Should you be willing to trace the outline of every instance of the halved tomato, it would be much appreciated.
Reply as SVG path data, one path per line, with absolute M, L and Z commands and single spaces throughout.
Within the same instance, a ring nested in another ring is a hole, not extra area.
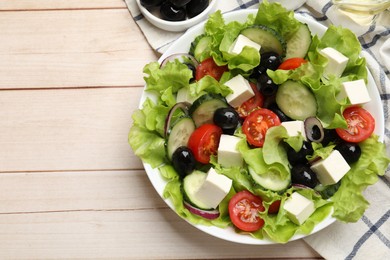
M 343 115 L 347 123 L 347 129 L 339 128 L 336 129 L 337 134 L 344 140 L 348 142 L 358 143 L 365 140 L 370 137 L 373 132 L 375 128 L 375 120 L 369 112 L 363 108 L 358 106 L 354 106 L 348 108 L 344 110 Z
M 248 142 L 252 145 L 258 147 L 262 147 L 264 143 L 266 133 L 268 129 L 274 126 L 277 126 L 281 124 L 279 117 L 275 113 L 268 109 L 261 108 L 251 112 L 244 121 L 242 128 L 243 133 L 245 134 Z
M 203 124 L 192 133 L 189 139 L 188 143 L 188 147 L 193 153 L 196 160 L 201 163 L 205 164 L 209 163 L 211 155 L 215 155 L 217 152 L 221 135 L 222 135 L 222 129 L 214 124 Z
M 252 89 L 255 94 L 256 95 L 246 101 L 240 106 L 236 109 L 238 113 L 241 118 L 246 118 L 249 114 L 250 112 L 263 106 L 264 102 L 264 98 L 263 96 L 257 88 L 256 84 L 255 84 L 251 82 L 250 85 Z
M 294 57 L 295 58 L 291 58 L 287 59 L 280 64 L 278 68 L 278 69 L 285 70 L 292 70 L 297 68 L 301 66 L 302 64 L 307 62 L 308 61 L 302 58 Z
M 260 217 L 259 212 L 263 212 L 265 209 L 262 203 L 262 199 L 259 197 L 246 190 L 244 190 L 237 193 L 230 199 L 228 207 L 229 215 L 232 222 L 237 228 L 244 231 L 251 232 L 258 230 L 264 226 L 264 220 Z
M 208 75 L 214 78 L 219 81 L 222 76 L 224 72 L 228 71 L 228 67 L 226 66 L 218 66 L 214 61 L 212 57 L 210 57 L 201 62 L 196 68 L 195 77 L 196 80 L 199 80 L 205 76 Z

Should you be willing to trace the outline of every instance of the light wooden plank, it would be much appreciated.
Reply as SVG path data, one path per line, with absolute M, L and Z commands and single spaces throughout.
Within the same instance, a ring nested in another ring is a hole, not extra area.
M 115 258 L 142 259 L 202 259 L 275 258 L 292 258 L 319 257 L 304 241 L 297 241 L 283 245 L 275 245 L 259 246 L 236 244 L 215 238 L 196 229 L 178 217 L 175 213 L 168 209 L 158 210 L 144 209 L 146 210 L 112 211 L 62 212 L 54 213 L 18 214 L 0 214 L 0 259 L 39 259 L 46 258 L 111 259 Z
M 4 173 L 0 174 L 0 214 L 41 212 L 45 212 L 101 210 L 107 211 L 112 210 L 135 210 L 169 208 L 166 204 L 155 191 L 144 170 L 131 171 L 100 171 L 78 172 L 57 172 L 17 173 Z
M 188 258 L 192 259 L 243 258 L 272 258 L 319 257 L 316 253 L 302 241 L 297 241 L 283 245 L 252 246 L 236 244 L 215 238 L 198 230 L 177 216 L 173 211 L 169 209 L 153 188 L 144 171 L 99 171 L 95 172 L 56 172 L 34 173 L 0 173 L 0 188 L 1 192 L 0 203 L 0 258 L 41 258 L 120 258 L 143 259 L 169 259 Z
M 129 13 L 127 9 L 91 10 L 16 12 L 2 12 L 0 16 L 0 30 L 1 34 L 0 49 L 0 89 L 19 88 L 36 88 L 90 86 L 117 86 L 144 85 L 142 70 L 145 64 L 157 59 L 156 55 L 150 47 Z
M 55 9 L 64 9 L 87 8 L 125 8 L 126 6 L 123 0 L 81 0 L 83 1 L 77 0 L 34 0 L 2 0 L 0 3 L 0 10 L 33 10 L 48 9 L 46 10 Z
M 110 169 L 142 169 L 141 161 L 136 158 L 127 142 L 128 132 L 132 122 L 131 115 L 138 106 L 142 87 L 136 88 L 103 88 L 81 89 L 63 89 L 0 91 L 0 172 L 15 171 L 36 171 Z

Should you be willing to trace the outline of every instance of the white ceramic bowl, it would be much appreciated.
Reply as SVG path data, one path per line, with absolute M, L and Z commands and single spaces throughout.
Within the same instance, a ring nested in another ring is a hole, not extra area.
M 236 243 L 260 245 L 273 244 L 276 242 L 266 239 L 258 239 L 248 235 L 244 235 L 236 232 L 232 226 L 225 228 L 221 228 L 214 226 L 208 226 L 190 223 L 200 230 L 213 236 Z M 374 116 L 376 122 L 375 133 L 380 137 L 380 141 L 383 141 L 385 127 L 384 126 L 384 114 L 381 101 L 377 87 L 371 74 L 368 70 L 368 89 L 372 100 L 363 106 Z M 167 56 L 177 53 L 187 53 L 191 43 L 196 37 L 204 32 L 204 22 L 185 32 L 179 39 L 175 41 L 159 59 L 160 64 Z M 158 193 L 162 198 L 167 181 L 162 177 L 157 168 L 153 168 L 148 164 L 144 163 L 145 170 L 152 184 Z M 226 22 L 236 21 L 241 22 L 245 22 L 249 14 L 256 15 L 257 9 L 246 9 L 227 13 L 223 15 Z M 297 13 L 295 17 L 302 22 L 307 24 L 312 32 L 320 37 L 323 35 L 327 28 L 313 20 L 305 17 Z M 311 234 L 316 233 L 336 221 L 331 215 L 315 226 Z M 144 91 L 138 108 L 142 108 L 142 105 L 146 98 L 152 97 L 150 93 Z M 306 235 L 300 234 L 296 234 L 289 240 L 292 241 L 305 237 Z M 164 200 L 173 211 L 175 208 L 171 200 Z
M 158 10 L 155 12 L 151 12 L 140 4 L 140 0 L 136 0 L 138 6 L 140 10 L 143 15 L 150 23 L 159 28 L 168 31 L 177 32 L 184 31 L 193 26 L 207 19 L 209 14 L 215 12 L 218 0 L 210 0 L 209 6 L 201 13 L 194 17 L 183 21 L 168 21 L 164 20 L 159 17 Z

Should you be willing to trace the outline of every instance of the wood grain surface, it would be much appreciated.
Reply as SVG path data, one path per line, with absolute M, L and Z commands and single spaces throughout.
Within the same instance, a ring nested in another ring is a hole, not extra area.
M 127 142 L 127 134 L 132 122 L 131 115 L 137 107 L 144 85 L 142 69 L 144 65 L 158 58 L 133 20 L 123 0 L 20 0 L 1 0 L 0 5 L 0 250 L 0 259 L 115 259 L 247 259 L 251 258 L 304 259 L 316 259 L 321 257 L 301 240 L 282 245 L 253 246 L 232 243 L 213 237 L 198 230 L 177 216 L 157 194 L 147 177 L 140 161 L 133 153 Z

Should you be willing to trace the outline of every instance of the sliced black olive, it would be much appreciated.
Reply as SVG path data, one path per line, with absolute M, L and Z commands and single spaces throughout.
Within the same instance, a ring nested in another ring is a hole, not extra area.
M 311 170 L 309 165 L 305 164 L 299 164 L 292 167 L 291 172 L 292 183 L 295 184 L 299 184 L 312 188 L 314 188 L 318 183 L 317 177 L 315 173 Z
M 219 108 L 214 112 L 213 121 L 217 126 L 221 127 L 221 128 L 225 134 L 233 134 L 239 123 L 239 116 L 237 112 L 234 108 L 230 107 L 227 107 L 223 108 Z
M 186 5 L 186 9 L 188 17 L 191 18 L 196 16 L 202 12 L 207 8 L 209 4 L 209 0 L 192 0 Z
M 323 127 L 320 121 L 315 117 L 310 117 L 306 119 L 305 120 L 304 122 L 305 132 L 307 139 L 313 142 L 318 142 L 318 143 L 322 142 L 322 141 L 324 137 L 324 132 Z
M 186 19 L 186 9 L 182 7 L 176 7 L 171 3 L 168 1 L 164 1 L 166 2 L 163 2 L 160 8 L 160 12 L 162 19 L 170 21 L 182 21 Z
M 196 166 L 196 161 L 194 156 L 192 152 L 188 147 L 182 146 L 178 148 L 177 148 L 173 154 L 172 157 L 172 162 L 174 169 L 178 172 L 180 177 L 183 178 L 194 170 Z
M 278 87 L 267 74 L 264 73 L 259 76 L 257 84 L 257 87 L 261 93 L 265 96 L 271 96 L 275 94 L 276 94 Z
M 300 150 L 297 152 L 291 147 L 289 146 L 287 150 L 287 154 L 288 160 L 292 166 L 299 164 L 307 163 L 307 161 L 306 156 L 311 155 L 312 155 L 314 151 L 310 142 L 306 141 L 304 141 L 302 146 Z
M 355 162 L 358 161 L 361 155 L 361 150 L 360 146 L 356 143 L 351 143 L 343 142 L 338 144 L 337 144 L 334 149 L 339 151 L 346 161 L 350 164 Z

